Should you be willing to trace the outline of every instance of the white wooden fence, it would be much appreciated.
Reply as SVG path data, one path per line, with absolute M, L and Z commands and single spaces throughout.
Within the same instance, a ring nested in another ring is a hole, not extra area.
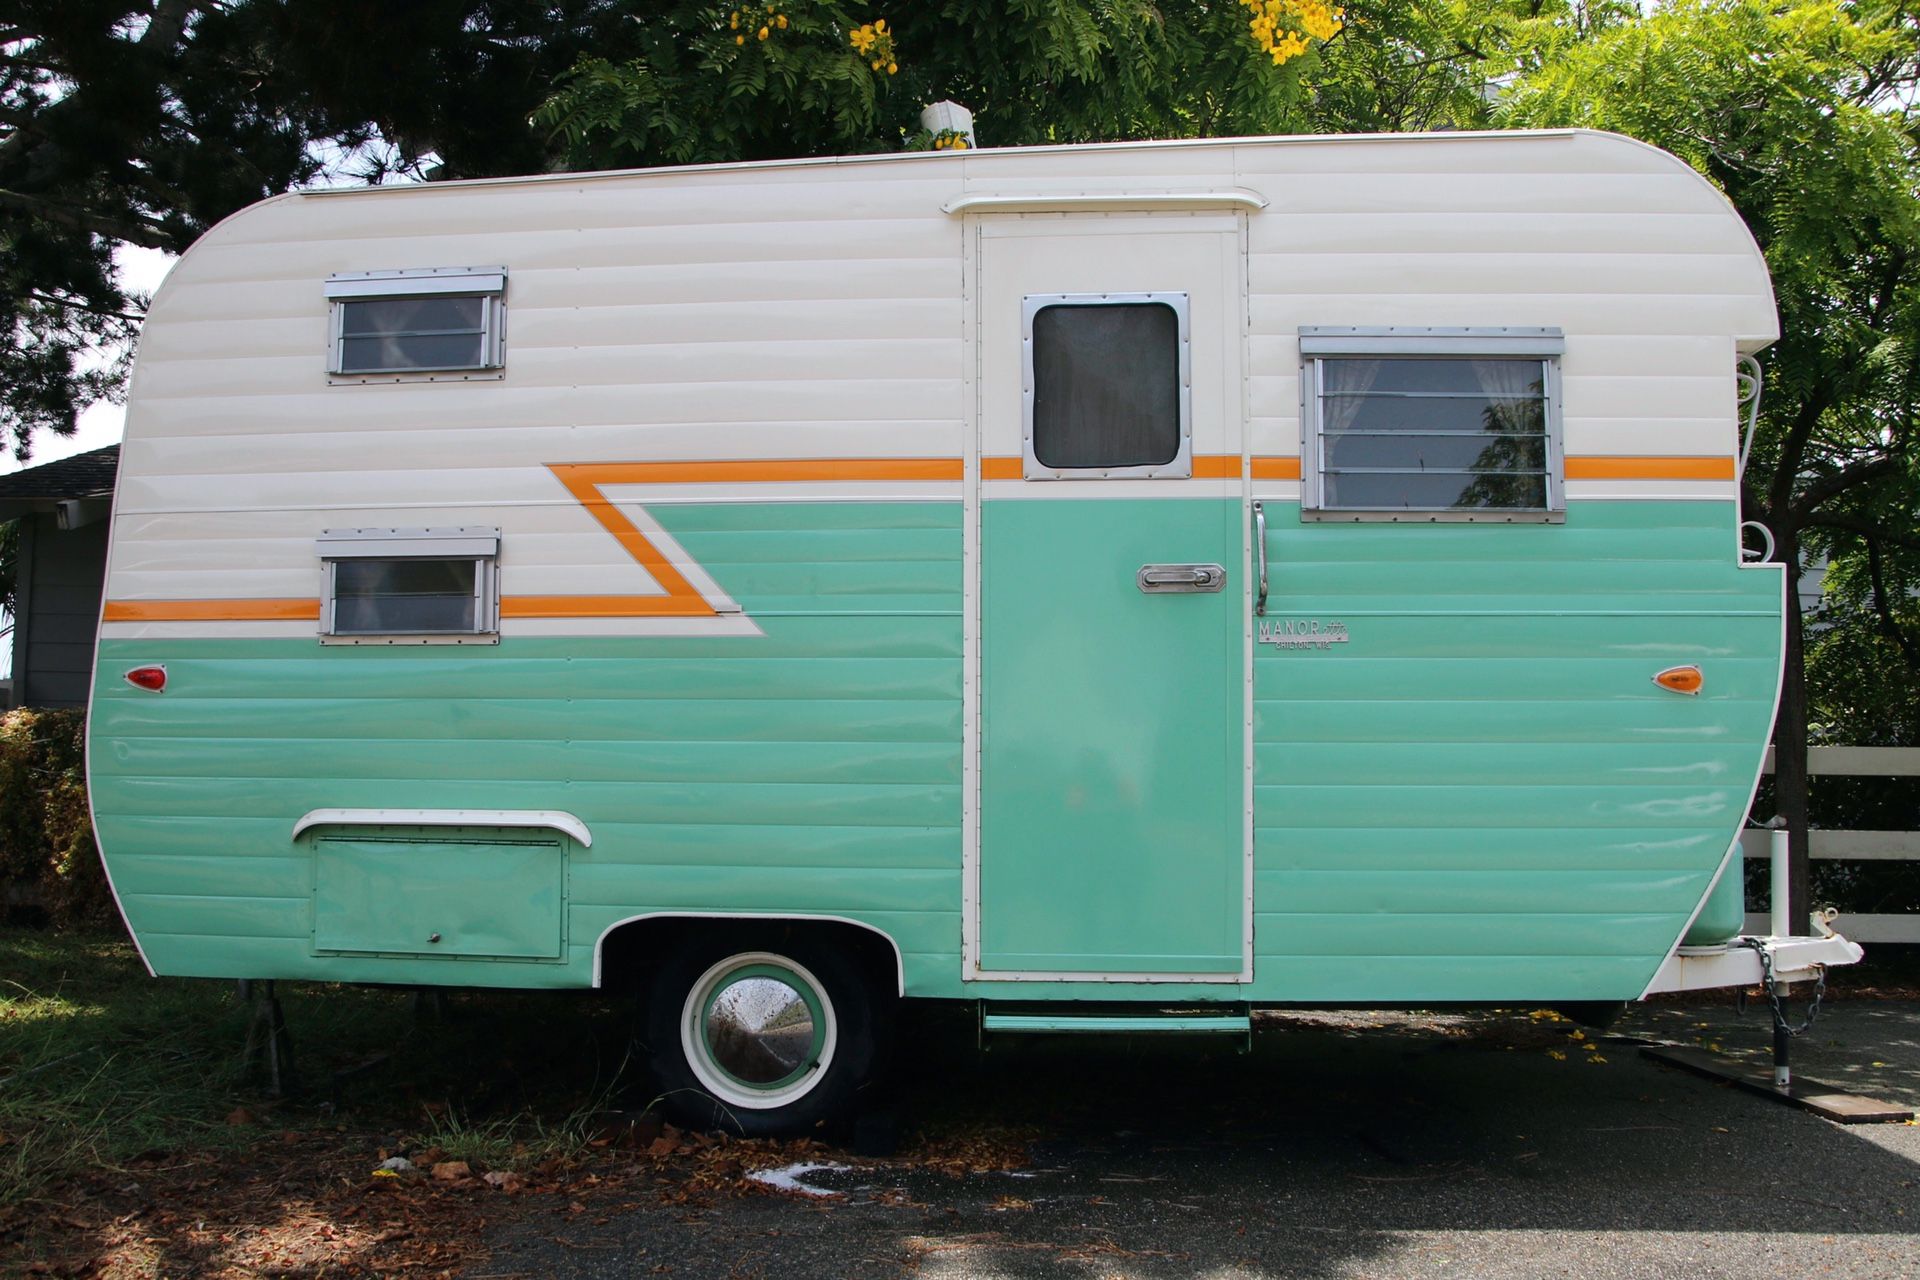
M 1863 861 L 1920 861 L 1920 831 L 1815 830 L 1809 832 L 1811 859 Z M 1920 748 L 1879 748 L 1844 746 L 1810 747 L 1809 774 L 1824 776 L 1920 777 Z M 1920 914 L 1862 914 L 1841 914 L 1831 927 L 1846 937 L 1861 943 L 1920 943 Z M 1748 859 L 1766 859 L 1768 831 L 1750 829 L 1742 834 L 1743 852 Z M 1748 933 L 1766 933 L 1767 915 L 1748 914 Z M 1772 773 L 1774 759 L 1770 750 L 1765 768 Z

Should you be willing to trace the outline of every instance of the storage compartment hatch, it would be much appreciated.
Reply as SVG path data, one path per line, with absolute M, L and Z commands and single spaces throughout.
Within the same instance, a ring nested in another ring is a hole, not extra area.
M 489 830 L 328 833 L 314 837 L 313 944 L 315 951 L 526 960 L 558 960 L 564 950 L 566 841 L 558 837 L 504 829 Z

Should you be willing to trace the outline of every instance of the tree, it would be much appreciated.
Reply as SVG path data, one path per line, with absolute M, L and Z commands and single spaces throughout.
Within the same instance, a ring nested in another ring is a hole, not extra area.
M 595 53 L 576 65 L 538 117 L 565 142 L 567 162 L 574 167 L 607 167 L 890 150 L 928 145 L 917 120 L 924 103 L 952 98 L 976 111 L 979 139 L 994 146 L 1268 132 L 1284 124 L 1316 45 L 1340 30 L 1339 12 L 1323 0 L 1073 0 L 923 0 L 880 16 L 877 6 L 810 0 L 723 6 L 680 0 L 639 25 L 641 48 L 624 60 Z
M 1637 0 L 1354 0 L 1342 30 L 1327 42 L 1307 77 L 1303 96 L 1286 118 L 1282 132 L 1373 133 L 1491 128 L 1503 91 L 1521 75 L 1551 60 L 1568 47 L 1641 16 Z
M 1519 78 L 1494 114 L 1500 123 L 1524 126 L 1581 125 L 1629 133 L 1682 156 L 1723 190 L 1752 228 L 1772 271 L 1784 336 L 1766 355 L 1764 411 L 1742 490 L 1743 511 L 1767 527 L 1793 584 L 1814 552 L 1853 538 L 1871 547 L 1915 547 L 1915 397 L 1920 385 L 1920 169 L 1911 92 L 1920 79 L 1920 24 L 1908 3 L 1840 3 L 1835 0 L 1678 0 L 1642 20 L 1625 22 L 1566 47 Z M 1810 726 L 1802 612 L 1797 591 L 1788 590 L 1786 675 L 1775 729 L 1776 795 L 1792 836 L 1791 918 L 1804 925 L 1809 907 L 1807 747 Z
M 374 181 L 395 170 L 467 176 L 528 172 L 549 163 L 546 137 L 527 120 L 555 77 L 588 47 L 616 48 L 628 26 L 613 0 L 547 0 L 543 3 L 418 0 L 402 5 L 344 5 L 325 0 L 15 0 L 0 23 L 0 435 L 24 459 L 36 431 L 68 432 L 87 403 L 119 394 L 144 302 L 118 287 L 111 254 L 118 243 L 181 252 L 214 222 L 250 202 L 311 182 L 332 164 Z

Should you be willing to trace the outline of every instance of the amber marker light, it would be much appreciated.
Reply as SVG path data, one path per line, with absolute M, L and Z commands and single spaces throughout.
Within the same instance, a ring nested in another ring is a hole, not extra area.
M 164 691 L 167 681 L 167 673 L 163 666 L 143 666 L 125 672 L 125 679 L 137 688 L 153 692 Z
M 1667 690 L 1692 696 L 1699 693 L 1703 685 L 1703 675 L 1697 666 L 1686 665 L 1668 669 L 1660 672 L 1653 677 L 1654 682 Z

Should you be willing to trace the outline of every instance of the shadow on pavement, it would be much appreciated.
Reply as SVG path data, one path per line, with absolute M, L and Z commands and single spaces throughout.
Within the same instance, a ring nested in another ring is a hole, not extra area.
M 1634 1047 L 1522 1012 L 1431 1015 L 1325 1013 L 1264 1015 L 1253 1053 L 1185 1042 L 1018 1038 L 977 1051 L 970 1012 L 935 1008 L 912 1015 L 891 1086 L 875 1105 L 895 1112 L 906 1134 L 1010 1133 L 1031 1140 L 1032 1168 L 955 1178 L 896 1162 L 809 1176 L 842 1199 L 753 1197 L 673 1212 L 644 1205 L 612 1219 L 593 1241 L 562 1244 L 524 1227 L 496 1239 L 496 1271 L 554 1275 L 1287 1276 L 1708 1276 L 1808 1270 L 1859 1276 L 1919 1274 L 1920 1128 L 1849 1129 L 1651 1064 Z M 1920 1004 L 1834 1004 L 1801 1051 L 1805 1070 L 1837 1084 L 1911 1101 L 1920 1082 Z M 1769 1028 L 1760 1008 L 1737 1021 L 1725 1007 L 1639 1006 L 1615 1031 L 1721 1045 L 1724 1051 L 1764 1050 Z

